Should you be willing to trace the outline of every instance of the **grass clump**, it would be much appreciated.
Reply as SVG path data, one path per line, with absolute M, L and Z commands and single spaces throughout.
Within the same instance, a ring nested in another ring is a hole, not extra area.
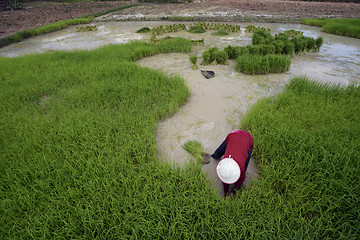
M 322 27 L 322 31 L 333 34 L 351 37 L 356 38 L 360 38 L 360 19 L 333 19 L 319 18 L 317 19 L 303 19 L 302 22 L 303 24 L 308 25 Z

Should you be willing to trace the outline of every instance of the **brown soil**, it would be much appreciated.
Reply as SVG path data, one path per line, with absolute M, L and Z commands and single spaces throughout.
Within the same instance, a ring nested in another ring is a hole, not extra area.
M 302 18 L 319 17 L 344 18 L 360 18 L 360 4 L 350 3 L 316 2 L 280 0 L 196 0 L 191 3 L 171 4 L 164 4 L 160 5 L 154 4 L 145 4 L 121 11 L 120 15 L 129 14 L 160 15 L 175 16 L 181 12 L 189 12 L 192 14 L 206 10 L 214 12 L 232 12 L 250 20 L 263 16 L 273 19 L 297 20 Z M 24 30 L 62 20 L 98 12 L 128 4 L 131 2 L 127 1 L 120 1 L 116 2 L 112 1 L 70 3 L 65 5 L 64 4 L 44 2 L 39 1 L 24 4 L 25 8 L 21 10 L 9 11 L 0 12 L 0 38 L 14 33 L 18 31 Z

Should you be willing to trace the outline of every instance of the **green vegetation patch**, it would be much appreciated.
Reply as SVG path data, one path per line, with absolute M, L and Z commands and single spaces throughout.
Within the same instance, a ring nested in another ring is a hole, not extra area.
M 258 74 L 281 73 L 285 72 L 289 70 L 291 63 L 291 59 L 287 56 L 282 56 L 270 54 L 263 56 L 246 54 L 240 56 L 236 59 L 237 69 L 240 72 L 251 75 Z
M 193 33 L 199 34 L 200 33 L 204 33 L 207 31 L 203 28 L 205 27 L 199 26 L 193 26 L 189 28 L 188 31 L 188 32 Z
M 203 157 L 204 152 L 205 154 L 205 150 L 204 148 L 200 142 L 195 140 L 190 140 L 192 141 L 188 141 L 183 145 L 183 149 L 185 150 L 189 153 L 195 158 L 198 163 L 202 163 Z
M 249 25 L 245 27 L 245 32 L 248 33 L 253 33 L 259 30 L 262 30 L 266 32 L 270 33 L 271 29 L 269 28 L 257 26 L 251 25 Z
M 239 191 L 234 199 L 222 199 L 202 172 L 200 164 L 190 162 L 182 169 L 158 160 L 155 134 L 157 121 L 174 113 L 187 98 L 189 91 L 181 77 L 169 77 L 157 71 L 141 67 L 133 62 L 140 58 L 175 49 L 143 42 L 134 42 L 123 45 L 110 45 L 93 51 L 60 52 L 9 58 L 0 57 L 0 154 L 1 236 L 5 239 L 112 239 L 118 237 L 126 239 L 260 239 L 273 238 L 296 239 L 356 239 L 360 234 L 359 221 L 360 144 L 358 140 L 360 135 L 360 88 L 351 86 L 347 88 L 322 86 L 301 78 L 293 79 L 284 91 L 276 98 L 263 99 L 251 108 L 242 124 L 255 138 L 254 156 L 258 161 L 262 177 L 245 191 Z M 181 49 L 188 41 L 178 39 L 179 49 L 186 52 L 188 48 Z
M 202 57 L 203 60 L 201 64 L 204 65 L 211 64 L 215 65 L 219 64 L 223 64 L 223 65 L 227 64 L 228 56 L 226 52 L 224 51 L 218 51 L 220 50 L 216 47 L 213 47 L 203 52 Z
M 291 63 L 291 57 L 295 54 L 299 54 L 303 52 L 313 51 L 319 51 L 319 50 L 323 43 L 323 39 L 320 37 L 316 39 L 308 37 L 300 36 L 303 34 L 296 31 L 289 31 L 285 33 L 280 33 L 273 36 L 267 31 L 263 30 L 256 30 L 253 35 L 252 40 L 252 45 L 242 46 L 232 46 L 230 45 L 224 48 L 224 51 L 219 51 L 215 46 L 203 52 L 202 59 L 203 59 L 202 64 L 227 64 L 227 58 L 237 61 L 237 70 L 246 74 L 258 74 L 281 73 L 289 70 Z
M 257 189 L 268 189 L 264 192 L 253 191 L 258 196 L 264 196 L 263 200 L 257 199 L 259 209 L 267 209 L 267 213 L 263 210 L 254 210 L 252 218 L 260 222 L 268 224 L 279 227 L 267 236 L 281 236 L 285 238 L 307 238 L 356 239 L 360 232 L 359 219 L 360 167 L 360 144 L 358 140 L 360 136 L 360 88 L 352 86 L 346 88 L 324 85 L 309 80 L 305 78 L 294 78 L 286 88 L 284 92 L 278 96 L 264 99 L 260 101 L 252 107 L 243 121 L 242 126 L 251 132 L 255 140 L 254 156 L 258 159 L 262 173 L 262 177 L 257 184 Z M 280 220 L 277 226 L 276 219 Z M 283 232 L 286 227 L 289 231 Z
M 360 19 L 333 19 L 319 18 L 317 19 L 303 19 L 302 22 L 303 24 L 308 25 L 322 27 L 322 31 L 333 34 L 351 37 L 356 38 L 360 38 Z
M 142 27 L 142 28 L 136 31 L 136 33 L 146 33 L 150 32 L 150 28 L 148 27 Z
M 169 24 L 164 26 L 162 25 L 155 27 L 150 30 L 150 33 L 154 35 L 160 35 L 166 33 L 176 32 L 186 30 L 186 28 L 185 24 Z
M 97 26 L 93 25 L 85 25 L 87 26 L 76 27 L 76 31 L 79 32 L 83 32 L 96 31 L 98 30 Z
M 219 31 L 212 33 L 212 35 L 217 36 L 225 36 L 229 35 L 229 33 L 223 30 L 219 30 Z

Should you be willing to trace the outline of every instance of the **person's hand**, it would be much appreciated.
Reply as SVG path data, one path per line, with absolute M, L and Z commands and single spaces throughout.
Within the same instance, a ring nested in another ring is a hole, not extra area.
M 202 153 L 203 159 L 203 164 L 207 164 L 210 163 L 210 158 L 211 158 L 210 154 L 206 153 Z

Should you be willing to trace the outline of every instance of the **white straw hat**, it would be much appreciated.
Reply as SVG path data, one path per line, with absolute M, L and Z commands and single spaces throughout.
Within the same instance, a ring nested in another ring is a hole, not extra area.
M 216 169 L 217 174 L 221 181 L 227 184 L 231 184 L 236 182 L 240 177 L 241 173 L 240 168 L 238 164 L 230 155 L 229 158 L 225 158 L 220 161 L 217 166 Z

